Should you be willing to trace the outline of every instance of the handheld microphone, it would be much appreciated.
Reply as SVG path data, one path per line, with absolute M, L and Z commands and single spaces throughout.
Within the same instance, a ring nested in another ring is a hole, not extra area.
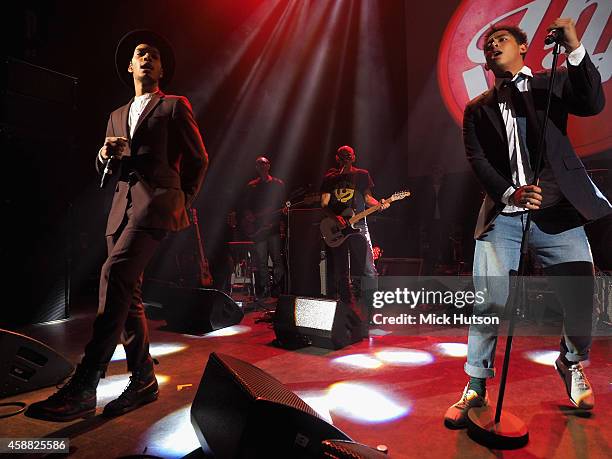
M 564 34 L 562 29 L 551 29 L 547 35 L 544 41 L 546 46 L 554 43 L 558 43 L 562 39 Z
M 100 188 L 103 189 L 107 184 L 111 177 L 113 173 L 114 165 L 114 158 L 112 155 L 107 162 L 103 171 L 103 172 L 100 184 Z

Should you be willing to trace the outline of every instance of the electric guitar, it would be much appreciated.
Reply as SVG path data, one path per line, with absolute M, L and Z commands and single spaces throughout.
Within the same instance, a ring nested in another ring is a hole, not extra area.
M 285 206 L 278 209 L 273 209 L 255 213 L 250 210 L 245 211 L 240 222 L 240 227 L 245 236 L 250 240 L 257 241 L 265 238 L 273 231 L 277 229 L 278 225 L 278 215 L 286 215 L 291 207 L 297 207 L 303 205 L 308 205 L 315 204 L 320 202 L 320 193 L 315 194 L 307 195 L 300 201 L 286 201 Z
M 349 218 L 338 216 L 335 217 L 329 216 L 323 219 L 320 224 L 320 232 L 326 244 L 330 247 L 336 247 L 341 245 L 349 236 L 360 233 L 362 230 L 354 227 L 354 224 L 374 212 L 380 209 L 383 203 L 370 207 Z M 395 193 L 384 201 L 389 203 L 406 198 L 411 195 L 410 191 L 406 190 Z
M 212 287 L 213 283 L 213 279 L 210 270 L 207 258 L 205 254 L 202 240 L 200 234 L 199 221 L 198 223 L 197 210 L 194 208 L 190 208 L 189 214 L 195 236 L 197 252 L 195 257 L 198 263 L 198 276 L 197 283 L 199 287 Z
M 287 208 L 286 206 L 279 209 L 274 209 L 265 211 L 258 213 L 254 213 L 251 211 L 246 211 L 241 221 L 240 227 L 245 236 L 250 240 L 257 241 L 266 238 L 274 229 L 278 227 L 278 216 L 287 212 Z

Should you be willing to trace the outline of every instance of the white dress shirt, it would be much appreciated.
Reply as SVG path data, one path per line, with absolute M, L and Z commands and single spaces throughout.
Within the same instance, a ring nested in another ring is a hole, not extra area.
M 133 135 L 134 131 L 143 112 L 153 95 L 159 92 L 159 90 L 152 93 L 146 93 L 140 96 L 135 96 L 129 108 L 128 125 L 130 132 L 130 139 Z M 101 163 L 108 161 L 101 157 L 101 152 L 103 147 L 101 147 L 98 154 L 98 158 Z
M 143 112 L 145 108 L 155 93 L 146 93 L 142 95 L 134 97 L 134 99 L 129 109 L 129 113 L 128 124 L 130 131 L 130 138 L 133 137 L 134 131 Z
M 534 173 L 531 167 L 528 154 L 521 149 L 515 111 L 510 100 L 509 89 L 502 89 L 502 84 L 508 79 L 502 78 L 496 78 L 495 83 L 498 96 L 498 103 L 502 118 L 504 122 L 508 143 L 509 150 L 508 150 L 512 180 L 514 186 L 509 187 L 502 196 L 501 200 L 506 206 L 503 210 L 504 213 L 512 213 L 526 211 L 523 207 L 514 206 L 509 204 L 509 199 L 517 188 L 532 183 Z M 523 66 L 519 72 L 515 74 L 511 81 L 516 83 L 517 88 L 521 92 L 525 92 L 530 90 L 533 73 L 529 67 Z M 568 65 L 576 66 L 581 63 L 586 53 L 585 47 L 581 44 L 579 47 L 567 55 Z

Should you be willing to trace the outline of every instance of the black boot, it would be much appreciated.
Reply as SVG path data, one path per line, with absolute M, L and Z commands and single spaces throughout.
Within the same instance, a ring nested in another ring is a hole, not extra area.
M 137 408 L 142 405 L 155 401 L 159 395 L 158 385 L 153 368 L 153 361 L 149 360 L 140 367 L 132 371 L 129 384 L 118 398 L 108 403 L 103 410 L 103 416 L 112 417 L 121 415 Z
M 89 416 L 94 414 L 96 409 L 96 390 L 98 383 L 104 372 L 103 370 L 89 367 L 79 364 L 68 382 L 55 393 L 45 400 L 31 404 L 24 415 L 31 417 L 44 420 L 57 421 L 70 421 L 79 418 Z

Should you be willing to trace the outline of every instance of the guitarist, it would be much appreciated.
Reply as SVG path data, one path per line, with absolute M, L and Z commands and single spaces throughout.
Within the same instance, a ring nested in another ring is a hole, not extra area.
M 336 158 L 339 168 L 332 168 L 325 175 L 321 189 L 321 207 L 334 217 L 348 220 L 355 213 L 363 211 L 367 207 L 381 205 L 381 210 L 388 208 L 390 204 L 383 199 L 380 203 L 372 194 L 373 182 L 367 170 L 354 167 L 356 157 L 352 147 L 345 145 L 337 149 Z M 361 228 L 361 233 L 347 238 L 340 246 L 330 248 L 331 259 L 337 292 L 332 281 L 332 295 L 338 292 L 340 300 L 357 312 L 354 294 L 351 289 L 350 273 L 360 277 L 375 278 L 377 273 L 375 268 L 371 242 L 366 220 L 364 219 L 356 223 L 354 227 Z M 358 314 L 367 327 L 367 318 L 363 312 Z
M 286 194 L 284 181 L 270 175 L 270 162 L 265 156 L 260 156 L 254 161 L 258 177 L 247 184 L 243 202 L 241 208 L 241 230 L 248 239 L 254 241 L 255 266 L 257 270 L 256 279 L 256 294 L 258 298 L 265 298 L 278 295 L 282 289 L 282 282 L 285 272 L 284 264 L 281 252 L 281 232 L 284 228 L 281 208 L 283 208 Z M 271 259 L 273 264 L 273 283 L 270 289 L 268 275 L 268 255 Z

